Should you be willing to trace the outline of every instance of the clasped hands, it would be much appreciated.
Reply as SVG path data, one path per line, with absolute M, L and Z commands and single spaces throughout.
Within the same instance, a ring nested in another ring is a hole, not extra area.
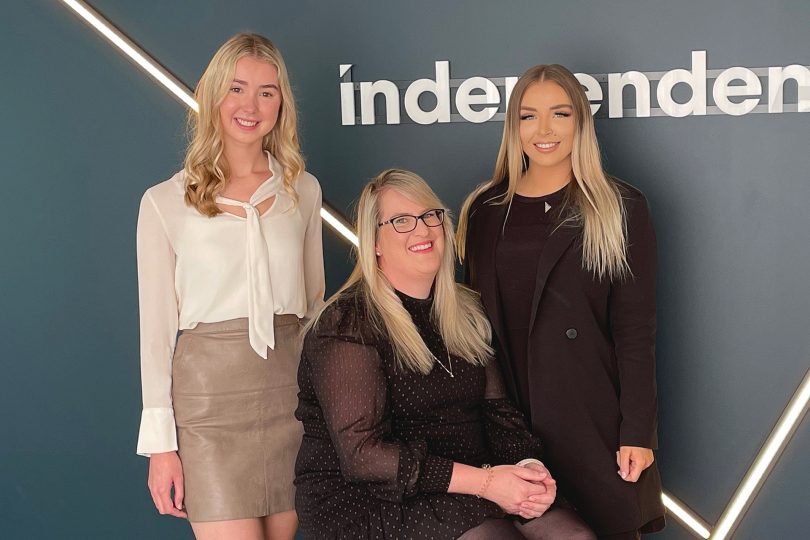
M 492 477 L 483 496 L 499 505 L 506 513 L 518 515 L 529 520 L 542 516 L 554 501 L 556 497 L 556 482 L 544 465 L 538 461 L 534 461 L 523 466 L 513 465 L 504 465 L 492 467 L 491 471 Z

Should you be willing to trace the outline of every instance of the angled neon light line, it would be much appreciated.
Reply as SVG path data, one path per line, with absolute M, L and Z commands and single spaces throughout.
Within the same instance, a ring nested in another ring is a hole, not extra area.
M 114 45 L 131 60 L 182 102 L 197 112 L 198 108 L 191 92 L 176 78 L 147 54 L 85 2 L 77 0 L 60 0 L 69 7 L 87 23 Z
M 358 238 L 349 225 L 345 224 L 341 219 L 330 213 L 325 207 L 321 209 L 321 216 L 326 223 L 328 224 L 343 237 L 355 246 L 359 246 L 359 242 Z
M 710 537 L 710 526 L 703 520 L 694 514 L 679 500 L 667 492 L 663 492 L 661 496 L 664 504 L 667 508 L 671 516 L 675 518 L 679 523 L 692 532 L 702 538 L 707 539 Z
M 776 461 L 783 451 L 805 414 L 810 400 L 810 372 L 809 370 L 777 424 L 729 503 L 715 529 L 710 535 L 709 526 L 682 503 L 666 492 L 662 493 L 662 501 L 678 522 L 700 537 L 721 540 L 725 540 L 737 526 Z M 58 0 L 68 7 L 178 99 L 193 110 L 198 112 L 198 106 L 188 88 L 84 1 L 78 0 Z M 358 240 L 351 227 L 325 202 L 320 215 L 331 228 L 345 240 L 357 246 Z
M 67 6 L 120 51 L 184 104 L 198 113 L 198 106 L 193 97 L 193 93 L 181 82 L 88 4 L 80 0 L 59 0 Z M 329 207 L 328 203 L 324 203 L 321 213 L 322 218 L 340 237 L 356 246 L 358 241 L 356 236 L 351 229 L 335 210 Z
M 724 540 L 729 537 L 740 523 L 745 513 L 773 467 L 798 427 L 807 411 L 810 404 L 810 370 L 808 370 L 799 386 L 749 469 L 720 518 L 711 536 L 711 540 Z

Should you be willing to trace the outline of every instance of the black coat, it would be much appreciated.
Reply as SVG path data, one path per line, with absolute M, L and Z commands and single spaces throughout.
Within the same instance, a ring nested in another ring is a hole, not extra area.
M 617 283 L 598 279 L 582 267 L 582 228 L 568 224 L 554 229 L 541 252 L 533 295 L 528 347 L 530 412 L 533 431 L 542 438 L 545 448 L 544 459 L 563 493 L 598 534 L 611 534 L 640 528 L 646 533 L 663 527 L 660 477 L 655 463 L 642 473 L 637 483 L 624 482 L 617 473 L 616 453 L 620 446 L 657 447 L 655 360 L 656 309 L 655 304 L 656 242 L 647 202 L 642 193 L 627 184 L 619 184 L 626 209 L 628 260 L 633 276 Z M 495 255 L 508 206 L 489 201 L 505 191 L 505 182 L 482 193 L 471 206 L 466 244 L 465 277 L 469 285 L 480 293 L 485 310 L 493 326 L 495 345 L 511 396 L 516 396 L 515 370 L 502 343 L 506 339 L 502 314 L 509 307 L 501 305 L 497 284 Z

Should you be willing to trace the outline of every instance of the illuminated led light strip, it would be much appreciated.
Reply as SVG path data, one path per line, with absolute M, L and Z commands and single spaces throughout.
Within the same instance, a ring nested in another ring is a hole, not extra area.
M 181 101 L 194 110 L 198 112 L 198 105 L 194 100 L 191 92 L 178 80 L 150 57 L 122 33 L 85 2 L 78 0 L 60 0 L 140 67 Z
M 341 220 L 331 213 L 325 208 L 321 207 L 321 216 L 325 222 L 329 225 L 339 234 L 355 246 L 359 246 L 358 238 L 349 226 L 345 224 Z
M 155 80 L 187 106 L 198 113 L 198 105 L 193 97 L 193 93 L 180 81 L 172 75 L 156 61 L 84 1 L 78 0 L 59 0 L 67 6 L 141 68 Z M 357 237 L 339 216 L 337 212 L 324 203 L 321 213 L 322 218 L 344 239 L 356 246 L 358 245 Z
M 753 463 L 719 520 L 711 537 L 712 540 L 725 540 L 739 524 L 745 512 L 798 427 L 806 412 L 810 403 L 810 371 L 809 369 Z
M 670 494 L 662 492 L 661 497 L 664 504 L 673 517 L 682 525 L 704 539 L 708 539 L 710 535 L 709 525 L 704 521 L 695 515 L 680 501 Z
M 772 467 L 798 426 L 807 409 L 810 398 L 810 372 L 809 370 L 799 388 L 792 398 L 782 416 L 722 516 L 713 534 L 709 536 L 708 524 L 688 510 L 685 505 L 667 493 L 662 493 L 662 501 L 677 521 L 701 537 L 724 540 L 736 526 Z M 86 3 L 80 0 L 58 0 L 66 5 L 177 98 L 193 110 L 198 111 L 198 107 L 190 90 Z M 320 215 L 334 231 L 347 241 L 357 246 L 358 238 L 333 209 L 325 203 Z

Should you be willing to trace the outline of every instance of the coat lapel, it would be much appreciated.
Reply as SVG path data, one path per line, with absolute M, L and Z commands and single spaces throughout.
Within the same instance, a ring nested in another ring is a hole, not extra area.
M 537 317 L 539 304 L 547 283 L 548 276 L 566 250 L 581 231 L 581 227 L 568 225 L 564 225 L 557 228 L 549 237 L 541 253 L 538 263 L 535 288 L 532 302 L 529 332 L 531 334 Z
M 513 397 L 517 395 L 517 385 L 512 362 L 508 359 L 508 341 L 503 324 L 503 314 L 497 279 L 496 256 L 498 245 L 502 234 L 504 219 L 507 212 L 507 205 L 501 204 L 485 204 L 479 210 L 481 214 L 480 226 L 477 230 L 478 238 L 476 242 L 479 248 L 477 258 L 478 274 L 484 279 L 477 279 L 477 287 L 491 323 L 495 340 L 499 343 L 496 347 L 498 361 L 508 393 Z
M 477 259 L 479 267 L 478 274 L 486 276 L 486 279 L 478 279 L 477 287 L 481 295 L 482 303 L 487 306 L 494 333 L 501 344 L 507 343 L 502 321 L 502 314 L 500 296 L 498 292 L 496 262 L 496 253 L 507 205 L 495 204 L 486 204 L 479 210 L 484 218 L 478 230 L 481 234 L 481 238 L 477 242 L 480 249 Z

